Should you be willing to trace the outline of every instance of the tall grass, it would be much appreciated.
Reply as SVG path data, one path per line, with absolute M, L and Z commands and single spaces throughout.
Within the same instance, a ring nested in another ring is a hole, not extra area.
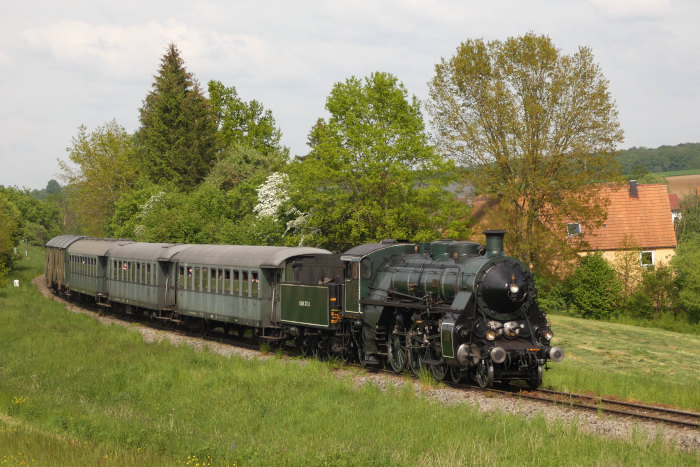
M 24 280 L 21 288 L 0 291 L 0 452 L 20 458 L 30 451 L 35 462 L 68 465 L 100 463 L 131 464 L 179 464 L 332 465 L 425 464 L 436 465 L 516 463 L 520 465 L 603 464 L 686 464 L 700 461 L 700 455 L 682 453 L 641 436 L 625 443 L 582 433 L 576 426 L 496 413 L 484 415 L 467 405 L 444 406 L 415 395 L 411 384 L 383 391 L 371 384 L 357 387 L 349 377 L 339 377 L 329 364 L 309 359 L 302 365 L 278 359 L 252 360 L 224 357 L 184 346 L 176 347 L 167 342 L 145 343 L 140 335 L 125 327 L 100 325 L 90 316 L 72 314 L 55 302 L 45 301 Z

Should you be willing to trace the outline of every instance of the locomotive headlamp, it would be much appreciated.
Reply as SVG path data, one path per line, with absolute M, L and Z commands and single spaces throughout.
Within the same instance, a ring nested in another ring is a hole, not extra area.
M 543 335 L 544 339 L 548 341 L 551 341 L 554 336 L 553 332 L 550 330 L 546 330 Z
M 509 321 L 504 324 L 503 328 L 506 336 L 510 338 L 516 337 L 519 334 L 520 330 L 520 326 L 518 322 L 516 321 Z
M 516 282 L 516 278 L 515 274 L 511 274 L 511 282 L 508 287 L 511 294 L 516 295 L 519 291 L 519 287 L 517 283 Z
M 490 341 L 491 341 L 495 340 L 496 336 L 496 332 L 493 330 L 488 330 L 485 334 L 486 339 Z

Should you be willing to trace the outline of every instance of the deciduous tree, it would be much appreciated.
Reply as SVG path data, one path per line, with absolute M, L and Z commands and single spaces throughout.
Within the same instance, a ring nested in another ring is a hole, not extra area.
M 696 322 L 700 321 L 700 269 L 698 266 L 700 263 L 700 232 L 692 232 L 679 243 L 675 254 L 671 261 L 672 268 L 676 276 L 676 280 L 678 288 L 678 305 L 687 312 L 692 322 Z
M 137 175 L 138 162 L 132 136 L 114 120 L 113 120 L 89 133 L 84 125 L 79 128 L 77 136 L 73 138 L 71 146 L 67 148 L 69 162 L 58 159 L 58 164 L 62 171 L 60 177 L 71 188 L 68 192 L 71 200 L 71 208 L 76 212 L 84 232 L 90 235 L 100 236 L 105 233 L 105 222 L 114 212 L 115 204 L 123 194 L 134 185 Z
M 583 47 L 570 56 L 557 49 L 548 37 L 531 34 L 502 41 L 468 40 L 459 46 L 454 56 L 437 64 L 435 76 L 429 84 L 430 100 L 428 107 L 434 125 L 439 150 L 470 168 L 474 184 L 482 191 L 498 198 L 506 218 L 510 250 L 522 260 L 534 262 L 541 270 L 551 256 L 549 229 L 562 236 L 566 235 L 566 222 L 578 222 L 584 226 L 600 224 L 604 216 L 603 201 L 596 198 L 597 182 L 610 181 L 618 173 L 612 155 L 622 137 L 616 107 L 608 90 L 608 85 L 589 48 Z
M 0 191 L 0 287 L 5 285 L 5 278 L 8 272 L 19 257 L 14 250 L 21 238 L 22 226 L 22 219 L 19 211 L 11 201 Z
M 418 100 L 414 97 L 410 98 L 404 86 L 391 74 L 378 72 L 362 80 L 353 77 L 334 85 L 325 105 L 331 118 L 319 119 L 309 135 L 310 152 L 303 160 L 295 162 L 290 168 L 290 204 L 306 215 L 305 221 L 296 232 L 295 242 L 304 241 L 339 251 L 353 245 L 388 238 L 431 240 L 441 236 L 462 237 L 466 234 L 465 224 L 466 208 L 444 190 L 454 172 L 453 165 L 443 162 L 428 143 Z
M 289 150 L 280 143 L 282 134 L 276 123 L 271 111 L 265 109 L 261 103 L 256 100 L 245 102 L 239 97 L 235 87 L 225 87 L 220 81 L 210 81 L 208 85 L 209 101 L 217 121 L 219 141 L 222 147 L 228 147 L 234 145 L 241 147 L 249 147 L 266 156 L 271 155 L 287 159 Z
M 682 199 L 680 205 L 680 217 L 675 224 L 676 235 L 679 242 L 692 235 L 695 233 L 700 233 L 700 197 L 696 194 L 689 194 Z

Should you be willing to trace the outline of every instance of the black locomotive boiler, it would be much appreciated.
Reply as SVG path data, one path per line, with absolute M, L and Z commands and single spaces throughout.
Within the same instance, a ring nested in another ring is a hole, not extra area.
M 533 276 L 525 265 L 503 253 L 504 231 L 485 231 L 486 243 L 444 240 L 427 243 L 409 243 L 390 240 L 357 246 L 340 255 L 316 248 L 213 245 L 158 244 L 63 235 L 47 242 L 46 282 L 55 292 L 92 301 L 116 312 L 145 314 L 153 319 L 168 320 L 195 330 L 220 327 L 228 332 L 249 333 L 276 345 L 297 346 L 305 354 L 357 359 L 363 366 L 386 366 L 399 373 L 408 368 L 416 374 L 429 370 L 438 380 L 472 378 L 484 388 L 496 381 L 524 380 L 532 387 L 540 386 L 546 362 L 563 360 L 563 350 L 550 345 L 553 335 L 544 313 L 538 308 Z

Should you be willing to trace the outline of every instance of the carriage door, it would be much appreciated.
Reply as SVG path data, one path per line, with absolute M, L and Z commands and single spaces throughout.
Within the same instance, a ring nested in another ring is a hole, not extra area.
M 110 264 L 109 259 L 105 256 L 98 256 L 97 277 L 97 293 L 100 295 L 108 295 L 108 291 L 107 289 L 108 285 L 107 280 L 108 280 L 109 264 Z
M 270 314 L 269 318 L 271 322 L 278 323 L 281 317 L 280 306 L 281 298 L 280 293 L 281 271 L 282 270 L 270 268 L 268 269 L 262 269 L 263 278 L 267 283 L 271 292 L 263 292 L 266 293 L 271 293 L 271 298 Z M 261 304 L 265 303 L 265 297 L 270 295 L 264 295 Z
M 167 261 L 158 261 L 159 276 L 164 278 L 165 281 L 164 288 L 158 287 L 159 290 L 163 290 L 164 295 L 162 303 L 166 309 L 174 309 L 176 304 L 176 294 L 177 288 L 176 284 L 177 274 L 177 268 L 175 264 Z

